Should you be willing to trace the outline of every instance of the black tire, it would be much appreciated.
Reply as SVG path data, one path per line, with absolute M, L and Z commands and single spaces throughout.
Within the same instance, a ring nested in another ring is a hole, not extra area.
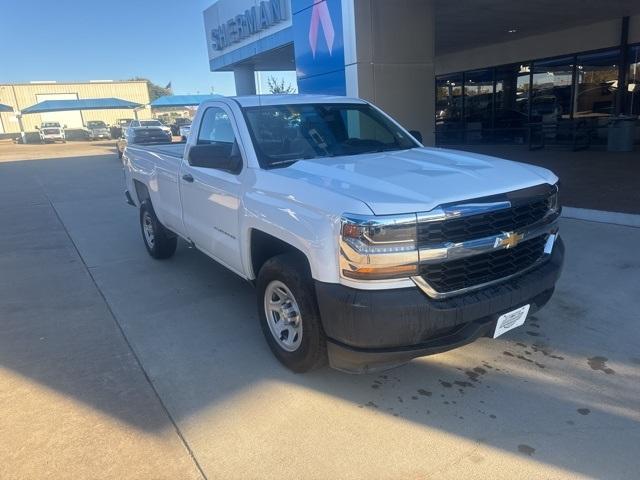
M 165 228 L 158 220 L 151 204 L 149 200 L 144 200 L 140 207 L 140 222 L 143 241 L 150 256 L 156 259 L 167 259 L 174 255 L 177 247 L 177 236 Z M 151 237 L 147 235 L 146 228 L 150 229 Z
M 284 366 L 297 373 L 304 373 L 324 366 L 327 362 L 327 353 L 326 338 L 322 325 L 312 277 L 306 259 L 295 253 L 286 253 L 274 257 L 266 261 L 260 270 L 257 280 L 257 295 L 258 315 L 262 330 L 269 346 L 275 356 Z M 265 304 L 265 296 L 268 286 L 275 281 L 283 283 L 291 292 L 300 311 L 300 322 L 302 326 L 302 332 L 300 344 L 295 351 L 288 351 L 279 344 L 269 326 Z

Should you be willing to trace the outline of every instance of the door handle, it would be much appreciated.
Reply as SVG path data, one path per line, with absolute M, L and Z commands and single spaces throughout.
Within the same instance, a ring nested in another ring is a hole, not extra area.
M 192 175 L 187 173 L 188 174 L 183 174 L 182 177 L 183 180 L 189 183 L 193 183 L 194 181 L 194 179 Z

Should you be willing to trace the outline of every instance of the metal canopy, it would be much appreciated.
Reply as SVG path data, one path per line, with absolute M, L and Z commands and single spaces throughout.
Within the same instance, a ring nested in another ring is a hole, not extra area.
M 151 108 L 168 107 L 197 106 L 204 101 L 217 98 L 220 98 L 220 95 L 170 95 L 168 96 L 164 96 L 157 99 L 150 103 Z
M 134 109 L 142 107 L 144 105 L 116 98 L 97 98 L 95 99 L 67 100 L 47 100 L 23 109 L 21 114 L 31 114 L 51 112 L 79 110 L 121 109 Z
M 0 112 L 13 112 L 13 108 L 10 106 L 2 104 L 0 104 Z

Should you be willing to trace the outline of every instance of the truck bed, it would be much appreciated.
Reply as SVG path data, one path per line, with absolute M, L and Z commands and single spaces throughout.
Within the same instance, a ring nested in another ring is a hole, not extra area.
M 142 150 L 146 152 L 154 153 L 182 159 L 186 144 L 183 142 L 179 143 L 163 144 L 148 144 L 150 145 L 140 144 L 132 145 L 128 147 L 131 150 Z

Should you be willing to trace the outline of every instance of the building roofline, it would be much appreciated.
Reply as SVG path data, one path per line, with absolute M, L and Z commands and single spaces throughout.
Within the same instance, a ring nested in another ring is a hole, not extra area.
M 141 80 L 124 80 L 102 81 L 88 81 L 58 81 L 42 83 L 36 81 L 35 83 L 29 82 L 5 83 L 0 83 L 0 86 L 41 86 L 47 86 L 74 85 L 91 85 L 108 84 L 113 85 L 113 84 L 136 83 L 148 83 L 147 81 Z

